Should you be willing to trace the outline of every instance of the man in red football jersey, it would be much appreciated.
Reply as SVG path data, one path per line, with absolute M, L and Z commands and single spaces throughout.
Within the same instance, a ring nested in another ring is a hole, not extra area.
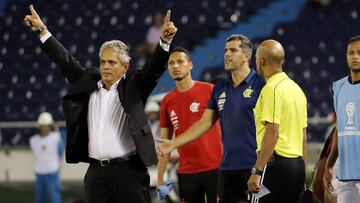
M 170 75 L 176 84 L 176 87 L 164 97 L 161 103 L 160 118 L 160 124 L 161 130 L 160 137 L 163 139 L 171 139 L 173 134 L 177 137 L 184 132 L 194 123 L 201 119 L 204 112 L 208 105 L 213 87 L 213 84 L 196 81 L 191 78 L 191 71 L 193 66 L 190 54 L 186 49 L 178 47 L 172 50 L 168 63 L 168 70 Z M 220 165 L 223 151 L 222 147 L 221 134 L 219 123 L 216 123 L 213 127 L 200 138 L 183 146 L 178 148 L 179 155 L 179 163 L 178 178 L 179 182 L 180 198 L 182 202 L 191 203 L 204 203 L 206 198 L 208 203 L 215 203 L 217 200 L 218 169 Z M 168 157 L 160 157 L 158 165 L 158 191 L 165 187 L 163 176 L 167 165 Z M 160 194 L 163 194 L 160 190 Z

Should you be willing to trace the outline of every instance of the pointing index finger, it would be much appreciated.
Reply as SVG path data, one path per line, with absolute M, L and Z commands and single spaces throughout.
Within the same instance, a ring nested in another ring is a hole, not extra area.
M 167 10 L 167 12 L 165 18 L 165 23 L 171 22 L 170 21 L 171 10 Z
M 32 15 L 37 16 L 38 15 L 35 10 L 33 6 L 34 5 L 30 5 L 30 7 L 29 7 Z

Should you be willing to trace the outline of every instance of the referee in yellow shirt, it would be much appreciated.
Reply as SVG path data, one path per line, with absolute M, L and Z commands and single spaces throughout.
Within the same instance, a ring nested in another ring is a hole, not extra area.
M 284 60 L 285 53 L 281 44 L 274 40 L 266 40 L 259 45 L 256 54 L 256 63 L 258 74 L 265 78 L 266 83 L 261 92 L 254 110 L 256 126 L 256 134 L 258 158 L 255 165 L 252 169 L 252 174 L 249 179 L 248 184 L 249 192 L 256 193 L 262 189 L 262 185 L 266 187 L 271 193 L 259 198 L 253 196 L 251 202 L 262 203 L 291 203 L 299 201 L 301 194 L 304 190 L 305 176 L 306 144 L 307 110 L 307 100 L 301 88 L 283 72 L 282 67 Z

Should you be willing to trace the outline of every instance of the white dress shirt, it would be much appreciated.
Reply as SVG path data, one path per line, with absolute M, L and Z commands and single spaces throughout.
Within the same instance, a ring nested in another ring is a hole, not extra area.
M 125 113 L 118 96 L 117 86 L 120 80 L 113 84 L 109 90 L 105 89 L 101 80 L 97 83 L 99 90 L 91 93 L 88 108 L 88 113 L 89 147 L 89 157 L 100 160 L 110 159 L 120 157 L 136 150 L 134 141 L 130 134 L 130 131 L 127 124 L 128 120 L 127 114 Z

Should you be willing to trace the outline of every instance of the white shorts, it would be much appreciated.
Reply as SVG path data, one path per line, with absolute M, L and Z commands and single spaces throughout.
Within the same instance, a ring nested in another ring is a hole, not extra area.
M 337 197 L 338 189 L 340 181 L 338 180 L 336 176 L 338 169 L 338 159 L 337 159 L 332 169 L 332 174 L 333 174 L 331 182 L 334 189 L 335 190 L 331 192 L 331 196 L 332 195 L 335 197 Z
M 337 199 L 337 203 L 359 203 L 360 201 L 360 181 L 349 181 L 343 182 L 341 180 L 338 186 Z

